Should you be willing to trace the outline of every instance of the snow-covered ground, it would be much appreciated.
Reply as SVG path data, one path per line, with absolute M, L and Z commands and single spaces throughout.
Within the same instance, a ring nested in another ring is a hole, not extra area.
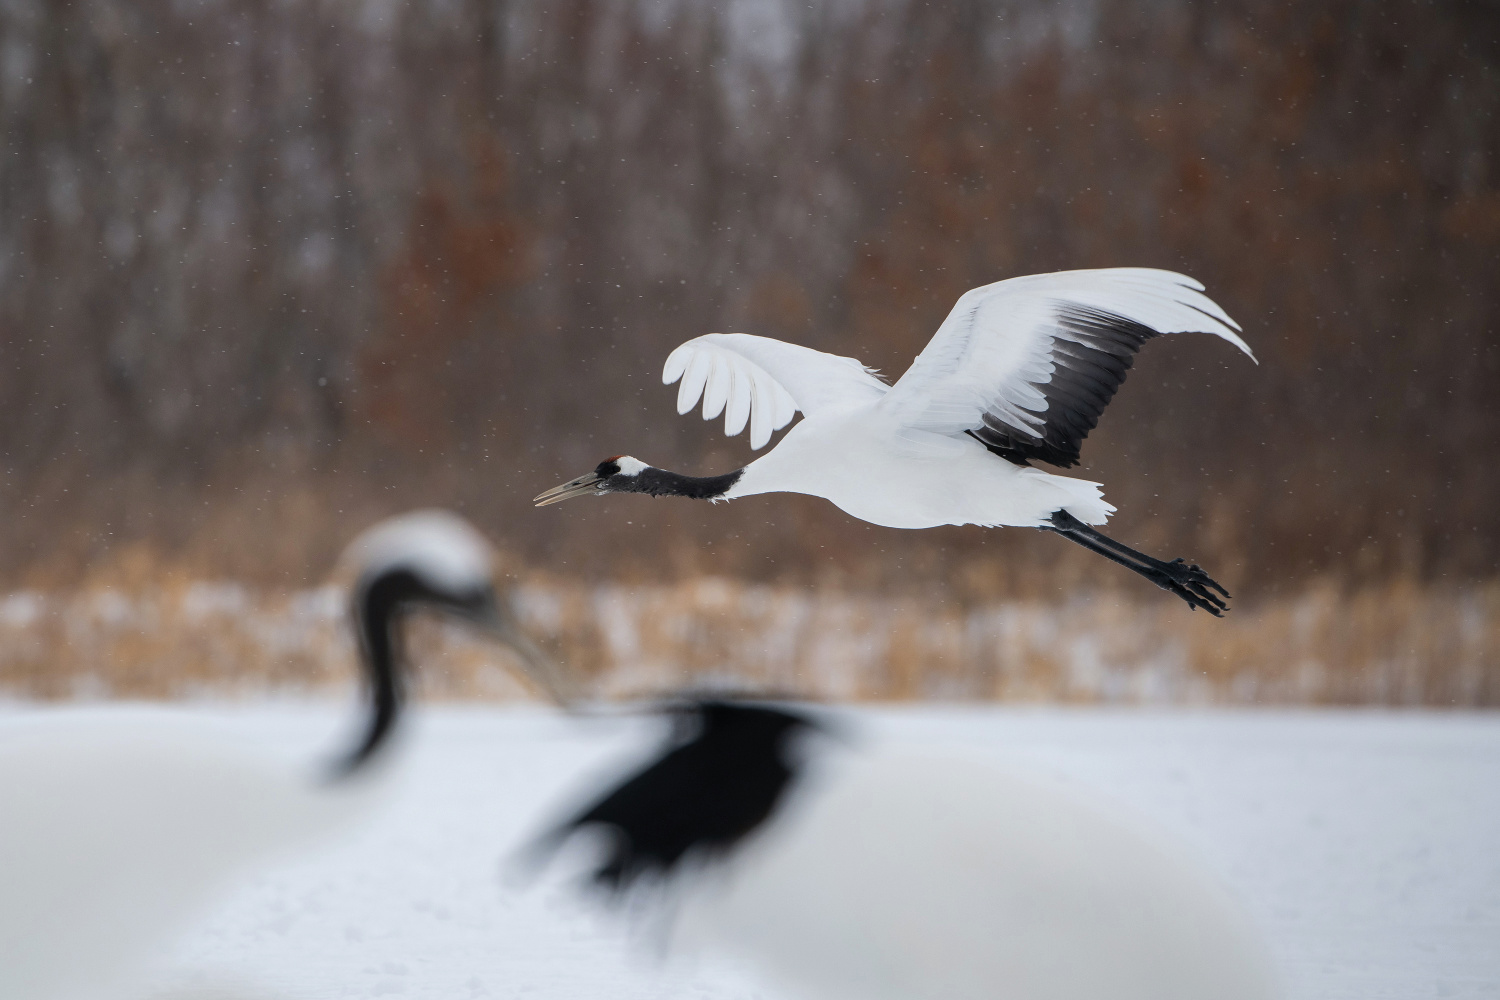
M 1292 998 L 1500 997 L 1500 715 L 1349 712 L 1182 712 L 908 707 L 849 712 L 870 738 L 1032 767 L 1133 811 L 1197 852 L 1241 893 L 1267 933 Z M 506 861 L 543 822 L 645 753 L 654 739 L 653 723 L 637 719 L 569 720 L 538 708 L 421 707 L 413 713 L 397 787 L 371 824 L 315 854 L 266 868 L 235 890 L 161 963 L 151 997 L 400 998 L 570 1000 L 780 997 L 746 971 L 707 963 L 684 967 L 657 962 L 650 935 L 593 908 L 557 879 L 524 883 Z M 226 725 L 293 757 L 331 746 L 342 716 L 331 706 L 215 709 Z

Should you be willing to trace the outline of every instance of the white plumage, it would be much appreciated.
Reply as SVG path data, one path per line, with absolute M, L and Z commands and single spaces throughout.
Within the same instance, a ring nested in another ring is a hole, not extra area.
M 856 359 L 840 357 L 763 337 L 738 333 L 705 335 L 686 342 L 668 356 L 663 377 L 664 385 L 680 381 L 677 407 L 680 414 L 691 412 L 701 396 L 705 421 L 725 414 L 725 434 L 732 437 L 742 432 L 749 421 L 751 448 L 763 448 L 773 432 L 789 424 L 798 410 L 809 416 L 821 411 L 880 401 L 889 388 Z

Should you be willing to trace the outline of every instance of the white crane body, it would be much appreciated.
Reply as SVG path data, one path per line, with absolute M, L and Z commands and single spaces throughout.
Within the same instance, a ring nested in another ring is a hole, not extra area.
M 773 450 L 746 466 L 740 479 L 723 496 L 723 500 L 778 491 L 823 497 L 850 515 L 873 524 L 899 529 L 918 529 L 946 525 L 1015 526 L 1042 527 L 1054 511 L 1066 510 L 1087 524 L 1104 524 L 1114 508 L 1104 501 L 1099 484 L 999 461 L 975 439 L 940 438 L 927 447 L 926 431 L 899 436 L 892 416 L 875 403 L 820 412 L 794 425 Z M 881 469 L 881 488 L 870 490 L 868 469 Z M 831 452 L 825 442 L 837 440 L 840 448 Z
M 711 950 L 747 961 L 798 995 L 821 1000 L 1101 1000 L 1273 1000 L 1280 992 L 1265 941 L 1239 901 L 1188 848 L 1100 797 L 1022 765 L 851 742 L 845 725 L 805 705 L 709 699 L 675 705 L 672 733 L 657 757 L 616 782 L 540 839 L 535 857 L 546 858 L 580 831 L 596 831 L 587 860 L 593 884 L 609 893 L 666 905 L 629 910 L 661 914 L 667 943 L 677 954 Z
M 1272 1000 L 1280 993 L 1266 947 L 1241 905 L 1188 851 L 1072 791 L 1004 767 L 957 758 L 885 752 L 841 762 L 794 793 L 782 816 L 712 876 L 684 879 L 672 924 L 675 948 L 737 954 L 803 995 L 821 1000 L 906 1000 L 911 998 L 1049 1000 Z
M 268 757 L 263 748 L 236 741 L 203 719 L 167 709 L 129 706 L 37 712 L 7 723 L 0 735 L 0 860 L 0 995 L 41 1000 L 117 996 L 144 955 L 193 917 L 204 904 L 258 862 L 306 846 L 353 821 L 379 801 L 380 784 L 363 772 L 338 784 L 319 781 L 310 768 Z
M 228 884 L 269 857 L 305 846 L 355 821 L 378 800 L 392 769 L 385 749 L 398 720 L 404 685 L 403 623 L 416 608 L 429 608 L 480 627 L 518 653 L 519 664 L 544 689 L 555 692 L 555 670 L 518 629 L 493 591 L 490 547 L 480 534 L 456 516 L 440 511 L 419 511 L 382 522 L 354 541 L 345 557 L 356 577 L 353 602 L 369 701 L 365 730 L 354 749 L 329 768 L 316 769 L 228 736 L 217 727 L 179 712 L 131 706 L 25 713 L 0 725 L 0 999 L 87 1000 L 128 995 L 132 982 L 150 956 Z

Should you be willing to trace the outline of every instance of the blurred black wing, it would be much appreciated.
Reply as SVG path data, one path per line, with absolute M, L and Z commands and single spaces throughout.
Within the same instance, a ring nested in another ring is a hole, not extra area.
M 601 827 L 613 834 L 604 857 L 591 874 L 596 883 L 613 891 L 626 890 L 644 875 L 669 876 L 688 855 L 722 855 L 771 818 L 797 774 L 783 752 L 789 733 L 818 726 L 810 717 L 780 708 L 724 701 L 694 701 L 678 709 L 692 734 L 672 741 L 658 757 L 543 838 L 547 847 L 559 846 L 579 830 Z

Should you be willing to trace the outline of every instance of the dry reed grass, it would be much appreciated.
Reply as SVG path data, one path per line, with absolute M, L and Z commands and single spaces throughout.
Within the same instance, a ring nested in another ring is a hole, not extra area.
M 832 699 L 964 699 L 1171 704 L 1330 704 L 1500 706 L 1500 583 L 1451 589 L 1398 581 L 1351 591 L 1327 582 L 1290 597 L 1238 605 L 1225 621 L 1193 613 L 1161 594 L 1085 593 L 1063 604 L 1034 601 L 956 602 L 934 595 L 890 595 L 752 584 L 706 576 L 675 584 L 633 586 L 526 577 L 514 589 L 523 623 L 604 698 L 650 696 L 690 683 L 770 689 Z M 336 585 L 297 591 L 254 589 L 232 582 L 195 580 L 143 566 L 66 591 L 22 591 L 0 598 L 0 694 L 32 698 L 238 696 L 348 686 L 355 673 L 342 593 Z M 418 692 L 428 697 L 507 699 L 527 696 L 507 667 L 507 654 L 448 625 L 424 619 L 413 636 Z

